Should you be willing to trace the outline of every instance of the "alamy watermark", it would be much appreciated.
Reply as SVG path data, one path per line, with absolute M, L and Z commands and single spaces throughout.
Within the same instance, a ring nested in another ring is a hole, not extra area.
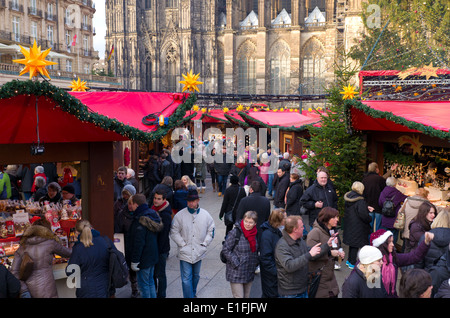
M 267 153 L 268 137 L 268 128 L 258 128 L 258 130 L 252 127 L 246 129 L 240 128 L 226 128 L 226 138 L 209 140 L 209 136 L 223 136 L 222 131 L 218 128 L 208 128 L 202 134 L 202 123 L 199 119 L 194 122 L 194 128 L 193 135 L 187 130 L 183 128 L 177 128 L 173 130 L 171 138 L 174 143 L 171 153 L 171 157 L 175 163 L 192 163 L 192 152 L 193 154 L 193 163 L 201 163 L 203 159 L 207 163 L 257 163 L 258 154 Z M 271 128 L 270 131 L 271 143 L 270 141 L 271 154 L 279 154 L 279 128 Z M 274 155 L 269 156 L 259 156 L 260 165 L 270 162 L 269 171 L 276 172 L 278 165 L 278 158 Z M 246 151 L 246 144 L 250 146 Z

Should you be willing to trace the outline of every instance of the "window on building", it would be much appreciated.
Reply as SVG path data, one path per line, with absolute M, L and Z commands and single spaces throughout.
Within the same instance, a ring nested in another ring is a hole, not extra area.
M 68 72 L 72 72 L 72 61 L 68 59 L 66 61 L 66 71 Z
M 178 0 L 166 0 L 166 7 L 168 8 L 177 7 L 178 3 Z
M 286 44 L 282 43 L 278 43 L 271 49 L 270 70 L 270 75 L 269 82 L 270 90 L 271 94 L 289 94 L 290 84 L 290 56 L 289 49 Z
M 317 40 L 310 40 L 308 44 L 306 45 L 304 53 L 303 59 L 302 94 L 321 94 L 325 92 L 325 65 L 324 52 L 320 44 Z
M 20 17 L 14 16 L 13 15 L 12 23 L 12 27 L 13 31 L 14 41 L 19 42 L 20 42 Z
M 47 18 L 50 20 L 54 19 L 53 18 L 53 4 L 49 2 L 48 4 L 47 2 Z
M 145 9 L 151 9 L 152 5 L 152 0 L 145 0 Z
M 240 57 L 239 62 L 238 70 L 239 74 L 239 94 L 256 94 L 256 59 L 245 55 Z
M 167 91 L 173 92 L 176 91 L 177 87 L 177 75 L 178 73 L 176 69 L 177 53 L 176 49 L 173 47 L 171 47 L 167 50 L 166 59 L 167 82 Z
M 49 45 L 53 46 L 53 36 L 54 30 L 52 25 L 48 25 L 47 28 L 47 41 L 51 44 Z
M 83 36 L 83 46 L 84 54 L 85 56 L 89 56 L 89 41 L 88 36 Z
M 30 32 L 31 42 L 33 42 L 38 39 L 38 29 L 37 22 L 35 21 L 31 21 L 30 26 Z

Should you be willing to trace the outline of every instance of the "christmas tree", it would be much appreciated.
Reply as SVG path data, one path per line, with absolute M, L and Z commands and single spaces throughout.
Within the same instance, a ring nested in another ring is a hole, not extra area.
M 450 62 L 450 1 L 446 0 L 393 0 L 380 0 L 375 3 L 371 1 L 363 3 L 362 18 L 365 29 L 360 39 L 356 39 L 357 44 L 350 50 L 350 57 L 358 61 L 364 70 L 402 70 L 412 67 L 433 64 L 442 68 L 449 68 Z
M 302 169 L 307 172 L 307 177 L 312 180 L 316 180 L 316 172 L 318 167 L 325 166 L 329 171 L 331 181 L 332 180 L 339 198 L 339 210 L 341 214 L 343 213 L 344 199 L 344 194 L 351 190 L 352 182 L 361 180 L 365 162 L 365 153 L 362 138 L 350 130 L 344 105 L 345 99 L 352 99 L 358 94 L 357 89 L 352 83 L 357 70 L 354 65 L 350 64 L 348 56 L 344 56 L 342 65 L 335 65 L 335 81 L 331 88 L 327 89 L 328 96 L 327 107 L 323 113 L 319 112 L 321 119 L 321 123 L 320 127 L 309 127 L 310 139 L 301 138 L 303 145 L 308 149 L 307 156 L 307 163 L 301 162 Z

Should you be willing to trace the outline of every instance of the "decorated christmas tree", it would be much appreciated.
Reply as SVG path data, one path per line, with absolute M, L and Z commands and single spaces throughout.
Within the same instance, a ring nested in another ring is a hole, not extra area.
M 342 215 L 343 211 L 344 201 L 344 194 L 350 190 L 353 182 L 361 180 L 365 162 L 365 155 L 363 141 L 356 133 L 352 132 L 347 123 L 347 116 L 344 110 L 344 103 L 346 99 L 354 99 L 358 94 L 357 88 L 353 85 L 354 76 L 357 72 L 355 66 L 350 64 L 348 56 L 344 56 L 342 65 L 335 65 L 335 83 L 327 90 L 328 98 L 327 106 L 324 112 L 319 112 L 321 119 L 320 127 L 310 127 L 309 131 L 311 137 L 308 139 L 300 139 L 307 150 L 307 163 L 303 162 L 301 164 L 303 169 L 311 180 L 315 180 L 318 167 L 323 166 L 329 170 L 330 177 L 336 189 L 339 199 L 339 210 Z

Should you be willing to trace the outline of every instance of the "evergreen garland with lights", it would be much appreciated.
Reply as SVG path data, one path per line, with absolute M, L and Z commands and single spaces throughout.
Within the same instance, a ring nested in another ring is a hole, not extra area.
M 92 123 L 101 128 L 108 131 L 113 131 L 132 140 L 148 143 L 162 139 L 170 130 L 183 124 L 195 116 L 195 115 L 184 117 L 187 110 L 191 109 L 196 100 L 196 95 L 192 93 L 182 104 L 178 106 L 174 113 L 169 117 L 168 124 L 161 127 L 157 125 L 157 130 L 150 132 L 145 132 L 137 128 L 132 127 L 125 124 L 116 119 L 105 116 L 88 110 L 88 107 L 62 89 L 55 86 L 46 81 L 41 82 L 29 80 L 27 81 L 14 80 L 4 84 L 0 89 L 0 99 L 11 98 L 20 95 L 33 95 L 41 98 L 41 96 L 52 99 L 63 111 L 73 115 L 82 121 Z

